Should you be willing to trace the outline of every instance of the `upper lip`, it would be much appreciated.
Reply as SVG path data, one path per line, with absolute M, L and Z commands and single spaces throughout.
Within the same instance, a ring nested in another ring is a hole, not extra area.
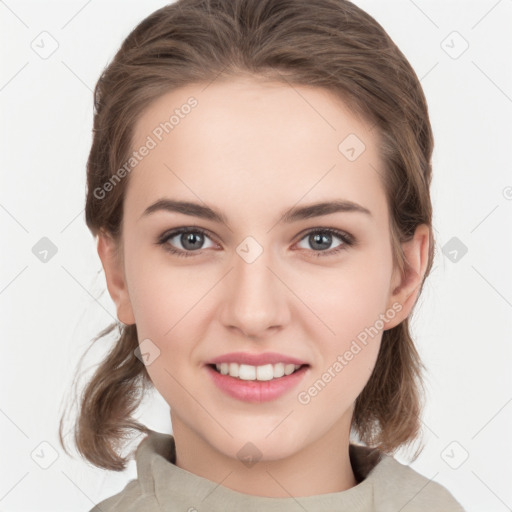
M 245 352 L 233 352 L 231 353 L 225 354 L 209 360 L 206 364 L 235 363 L 245 364 L 255 366 L 259 366 L 269 364 L 275 364 L 279 363 L 301 365 L 307 364 L 306 362 L 294 357 L 273 352 L 269 352 L 257 354 Z

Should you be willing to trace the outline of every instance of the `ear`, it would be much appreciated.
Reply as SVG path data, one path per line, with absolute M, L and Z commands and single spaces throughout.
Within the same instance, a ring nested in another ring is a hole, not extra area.
M 426 224 L 422 224 L 416 227 L 415 233 L 412 239 L 401 244 L 405 258 L 405 270 L 401 276 L 398 268 L 394 270 L 390 290 L 390 294 L 387 307 L 399 312 L 390 320 L 384 325 L 386 330 L 396 326 L 402 321 L 409 316 L 418 296 L 420 286 L 424 276 L 428 262 L 429 248 L 429 236 L 430 232 L 429 228 Z M 401 309 L 397 308 L 400 304 Z
M 120 251 L 123 247 L 118 247 L 119 243 L 114 240 L 110 235 L 103 231 L 98 234 L 97 250 L 105 273 L 108 291 L 116 306 L 118 320 L 126 325 L 136 324 L 129 296 L 124 273 L 124 265 L 123 265 Z

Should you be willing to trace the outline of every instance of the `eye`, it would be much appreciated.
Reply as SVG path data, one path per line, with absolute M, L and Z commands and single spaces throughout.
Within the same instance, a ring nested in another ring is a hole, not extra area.
M 201 229 L 188 227 L 183 227 L 170 232 L 164 233 L 158 241 L 157 244 L 162 245 L 164 249 L 176 255 L 185 257 L 194 256 L 194 252 L 207 248 L 203 246 L 205 239 L 209 237 L 205 231 Z M 170 242 L 182 245 L 183 249 L 174 247 Z
M 330 256 L 336 254 L 345 249 L 354 245 L 355 241 L 353 237 L 347 233 L 342 232 L 331 228 L 315 228 L 314 230 L 310 230 L 301 240 L 305 240 L 312 247 L 320 250 L 314 250 L 314 257 L 325 256 Z M 331 245 L 333 241 L 333 237 L 342 241 L 330 251 L 329 247 L 325 247 Z
M 205 239 L 211 239 L 207 232 L 203 229 L 192 227 L 182 227 L 165 233 L 158 239 L 157 244 L 163 246 L 165 250 L 177 256 L 184 257 L 194 256 L 201 253 L 202 249 L 215 247 L 215 243 L 209 246 L 204 246 Z M 307 243 L 311 245 L 315 257 L 334 255 L 356 244 L 352 235 L 330 228 L 316 228 L 306 233 L 299 241 L 307 239 Z M 325 246 L 330 246 L 333 242 L 333 238 L 340 240 L 340 243 L 332 249 Z M 176 247 L 177 244 L 181 244 L 182 248 Z

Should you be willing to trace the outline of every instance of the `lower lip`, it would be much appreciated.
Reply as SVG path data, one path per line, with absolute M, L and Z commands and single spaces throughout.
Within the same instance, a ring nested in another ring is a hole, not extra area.
M 286 393 L 296 386 L 304 377 L 309 367 L 304 365 L 297 371 L 290 375 L 267 381 L 252 381 L 244 380 L 219 373 L 207 364 L 206 368 L 217 387 L 233 398 L 247 402 L 259 403 L 273 400 L 278 398 Z

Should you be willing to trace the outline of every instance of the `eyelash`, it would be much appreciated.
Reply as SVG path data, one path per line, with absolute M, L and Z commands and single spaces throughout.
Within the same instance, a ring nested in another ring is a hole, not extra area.
M 322 251 L 312 251 L 315 257 L 333 256 L 346 249 L 355 245 L 356 241 L 355 238 L 347 233 L 331 228 L 314 228 L 305 233 L 299 241 L 299 242 L 311 234 L 324 234 L 326 233 L 337 237 L 344 243 L 333 249 Z M 197 233 L 212 238 L 208 233 L 208 232 L 200 228 L 190 227 L 183 227 L 161 235 L 157 242 L 157 245 L 162 245 L 165 250 L 179 257 L 189 257 L 201 254 L 201 250 L 195 251 L 186 251 L 175 248 L 166 242 L 178 235 L 185 233 Z

